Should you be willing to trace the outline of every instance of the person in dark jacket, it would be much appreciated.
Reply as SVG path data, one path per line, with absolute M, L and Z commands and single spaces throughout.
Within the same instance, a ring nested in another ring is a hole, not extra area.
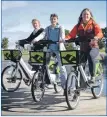
M 44 30 L 45 29 L 41 28 L 40 21 L 37 19 L 33 19 L 32 21 L 32 25 L 34 29 L 33 31 L 28 38 L 21 40 L 19 40 L 20 45 L 21 45 L 23 48 L 25 44 L 33 44 L 42 39 L 43 39 L 43 34 L 44 36 L 43 32 Z M 38 66 L 33 66 L 32 64 L 32 70 L 38 70 Z M 36 49 L 39 50 L 41 49 L 38 45 Z
M 28 38 L 22 40 L 18 40 L 20 41 L 20 45 L 24 47 L 24 44 L 29 44 L 34 43 L 42 39 L 43 39 L 44 35 L 43 37 L 44 34 L 43 33 L 44 29 L 42 27 L 41 29 L 40 21 L 36 19 L 34 19 L 33 18 L 32 23 L 34 30 L 33 31 Z

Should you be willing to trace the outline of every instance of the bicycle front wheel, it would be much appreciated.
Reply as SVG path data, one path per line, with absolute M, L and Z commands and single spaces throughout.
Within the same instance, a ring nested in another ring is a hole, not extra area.
M 44 76 L 42 72 L 35 72 L 35 73 L 32 80 L 31 90 L 32 96 L 34 101 L 37 102 L 41 101 L 44 95 L 45 90 L 44 81 Z
M 18 68 L 17 72 L 16 69 L 15 65 L 12 65 L 8 66 L 5 68 L 4 69 L 2 72 L 1 77 L 1 84 L 4 90 L 8 92 L 12 92 L 16 91 L 19 87 L 21 83 L 22 78 L 22 74 L 20 70 Z
M 61 92 L 62 88 L 61 83 L 61 79 L 60 81 L 59 75 L 56 75 L 56 79 L 54 85 L 54 89 L 56 93 L 57 93 Z
M 71 72 L 68 76 L 66 84 L 66 93 L 65 93 L 67 105 L 68 105 L 68 108 L 72 110 L 76 108 L 79 102 L 80 98 L 80 96 L 77 92 L 77 77 L 75 73 L 76 72 Z

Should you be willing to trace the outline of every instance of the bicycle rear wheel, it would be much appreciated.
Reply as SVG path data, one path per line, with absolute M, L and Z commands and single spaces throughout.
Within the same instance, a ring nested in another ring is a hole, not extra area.
M 43 76 L 44 77 L 43 73 L 39 71 L 40 72 L 35 72 L 35 73 L 32 80 L 31 90 L 32 96 L 34 101 L 37 102 L 41 101 L 44 95 L 45 89 L 44 80 Z
M 4 90 L 8 92 L 12 92 L 16 91 L 19 87 L 21 83 L 22 78 L 22 74 L 20 70 L 18 69 L 16 73 L 16 69 L 15 65 L 10 65 L 5 68 L 4 69 L 2 72 L 1 77 L 1 84 Z
M 68 105 L 68 108 L 72 110 L 76 108 L 79 103 L 80 97 L 80 96 L 77 92 L 77 77 L 75 73 L 76 72 L 71 72 L 68 76 L 66 84 L 66 93 L 65 93 L 67 105 Z
M 95 79 L 95 83 L 93 87 L 92 85 L 91 91 L 94 97 L 95 98 L 99 98 L 101 95 L 103 90 L 104 82 L 104 70 L 102 65 L 99 61 L 97 72 L 97 74 L 98 74 Z

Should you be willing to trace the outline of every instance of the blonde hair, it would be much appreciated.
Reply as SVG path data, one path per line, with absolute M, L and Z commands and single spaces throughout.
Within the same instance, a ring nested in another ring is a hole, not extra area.
M 37 21 L 39 24 L 40 26 L 40 21 L 37 19 L 32 19 L 32 23 Z

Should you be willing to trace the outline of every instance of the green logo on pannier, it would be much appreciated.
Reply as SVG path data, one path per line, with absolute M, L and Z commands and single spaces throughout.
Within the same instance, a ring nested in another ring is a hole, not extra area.
M 65 52 L 61 52 L 61 55 L 63 64 L 76 64 L 76 51 L 67 52 L 69 51 Z
M 31 62 L 39 63 L 43 63 L 43 52 L 31 52 Z
M 10 51 L 3 51 L 5 61 L 6 60 L 10 60 L 11 59 L 11 55 Z

